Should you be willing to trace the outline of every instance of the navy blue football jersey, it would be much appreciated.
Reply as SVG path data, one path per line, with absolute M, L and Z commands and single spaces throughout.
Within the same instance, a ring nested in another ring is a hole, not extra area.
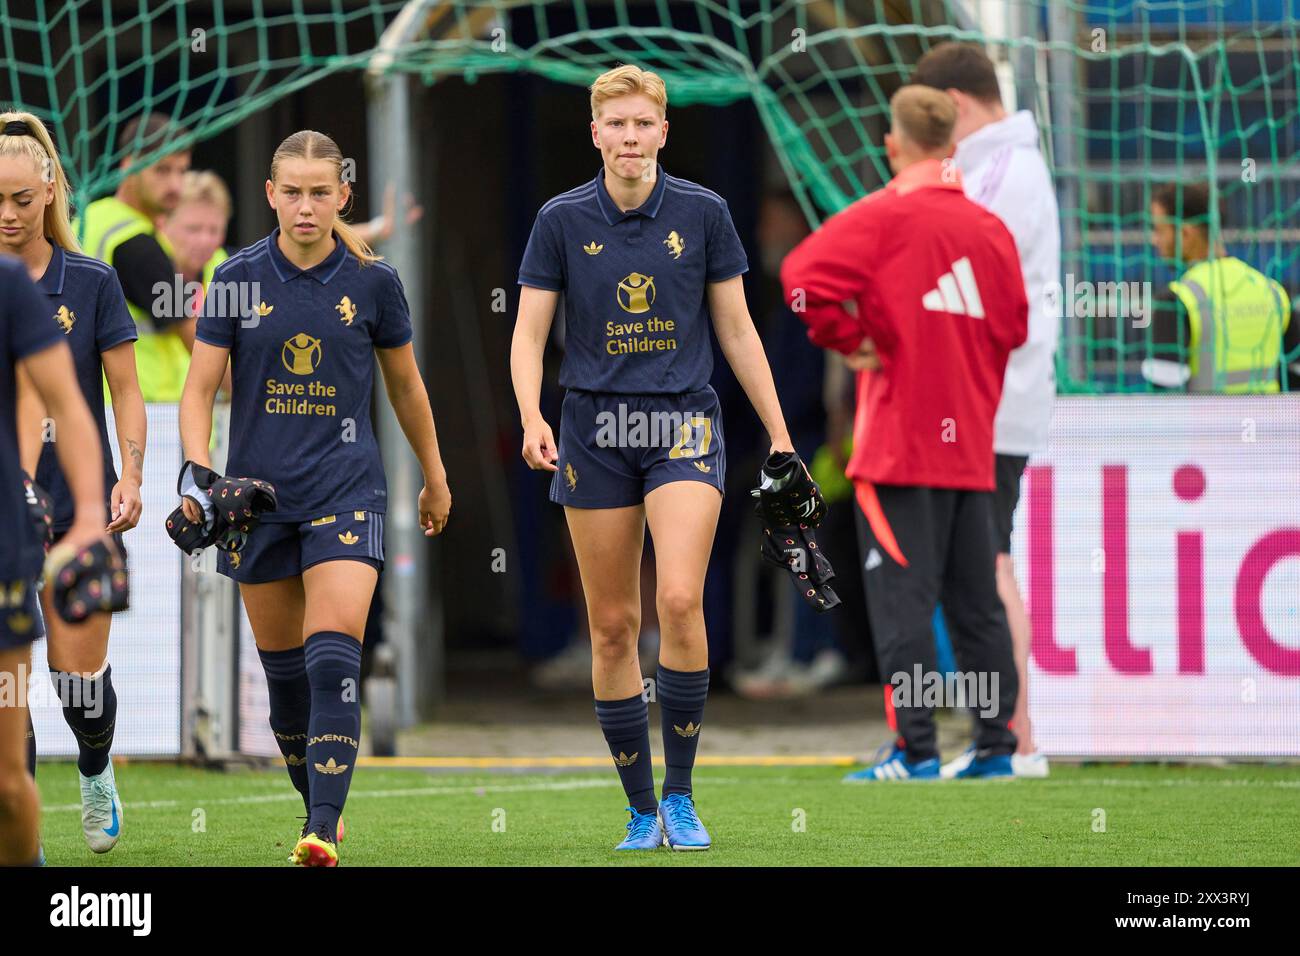
M 298 522 L 350 510 L 386 513 L 386 480 L 370 417 L 375 348 L 398 348 L 412 340 L 412 328 L 404 291 L 395 269 L 383 262 L 364 265 L 336 238 L 335 250 L 318 265 L 304 271 L 288 261 L 277 245 L 278 231 L 237 253 L 216 269 L 196 332 L 198 340 L 231 350 L 232 383 L 231 436 L 226 474 L 267 479 L 277 488 L 278 508 L 263 521 Z
M 72 352 L 78 380 L 99 433 L 102 451 L 104 491 L 107 497 L 118 480 L 106 425 L 101 354 L 123 343 L 138 339 L 137 327 L 127 309 L 125 298 L 116 271 L 99 260 L 55 246 L 53 256 L 38 286 L 45 295 L 47 320 L 62 333 Z M 57 535 L 67 530 L 74 518 L 74 502 L 53 446 L 48 443 L 42 450 L 35 480 L 52 496 L 54 529 Z
M 639 208 L 622 212 L 604 186 L 604 168 L 590 182 L 550 200 L 539 210 L 519 271 L 518 284 L 564 293 L 565 351 L 559 382 L 565 388 L 624 393 L 683 393 L 706 387 L 713 367 L 706 286 L 747 272 L 747 259 L 724 199 L 698 184 L 667 175 L 660 165 L 653 191 Z

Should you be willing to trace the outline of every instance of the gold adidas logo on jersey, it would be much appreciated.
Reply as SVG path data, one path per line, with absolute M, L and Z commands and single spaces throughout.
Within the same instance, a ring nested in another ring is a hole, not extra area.
M 285 761 L 288 766 L 303 766 L 306 762 L 305 756 L 301 757 L 294 754 L 289 754 L 284 756 Z
M 260 317 L 267 317 L 273 310 L 275 306 L 268 305 L 263 301 L 257 304 L 254 309 L 255 313 Z
M 65 334 L 69 334 L 76 320 L 75 313 L 68 309 L 66 305 L 61 305 L 53 318 Z
M 701 725 L 688 722 L 685 728 L 679 726 L 674 724 L 672 729 L 680 736 L 686 738 L 691 738 L 698 735 Z
M 356 307 L 348 296 L 344 295 L 339 304 L 335 306 L 335 310 L 340 314 L 342 323 L 348 326 L 352 325 L 357 313 Z
M 626 767 L 633 765 L 639 756 L 639 752 L 634 752 L 630 757 L 621 751 L 617 757 L 613 758 L 617 766 Z
M 711 467 L 699 461 L 691 462 L 697 470 L 706 474 L 711 472 Z
M 565 467 L 564 474 L 569 491 L 575 490 L 578 479 L 577 473 L 573 468 L 571 463 L 567 463 Z
M 583 246 L 584 251 L 589 255 L 596 256 L 603 250 L 604 246 L 603 244 L 597 244 L 594 240 L 590 244 Z
M 349 546 L 357 543 L 360 539 L 359 537 L 354 535 L 349 531 L 337 535 L 339 541 L 344 544 Z
M 679 259 L 684 251 L 685 240 L 679 234 L 676 230 L 672 230 L 663 242 L 675 259 Z
M 321 773 L 332 775 L 340 774 L 347 770 L 350 765 L 344 764 L 337 764 L 334 758 L 330 757 L 324 765 L 318 762 L 314 764 L 316 770 Z

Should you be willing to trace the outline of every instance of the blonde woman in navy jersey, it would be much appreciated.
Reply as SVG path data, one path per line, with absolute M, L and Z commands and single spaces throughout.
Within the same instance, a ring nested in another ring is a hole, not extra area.
M 42 310 L 30 320 L 44 322 L 61 334 L 71 350 L 78 384 L 94 419 L 101 450 L 98 459 L 109 517 L 106 529 L 124 553 L 121 534 L 134 528 L 142 515 L 141 485 L 146 433 L 145 405 L 137 381 L 133 343 L 138 335 L 117 276 L 112 267 L 81 253 L 69 223 L 68 183 L 50 135 L 38 118 L 29 113 L 0 113 L 0 250 L 20 258 L 41 293 Z M 108 657 L 111 613 L 101 611 L 74 625 L 53 612 L 53 582 L 48 582 L 40 596 L 47 630 L 47 661 L 65 719 L 77 742 L 83 833 L 92 851 L 104 854 L 116 845 L 124 822 L 110 755 L 119 708 Z M 20 452 L 23 468 L 51 498 L 53 545 L 60 544 L 74 523 L 74 495 L 61 467 L 56 445 L 68 439 L 59 416 L 49 414 L 31 383 L 19 375 Z M 120 480 L 115 469 L 106 426 L 103 385 L 106 378 L 111 395 L 122 468 Z M 35 773 L 36 740 L 30 730 L 28 754 L 31 773 Z
M 764 352 L 748 311 L 741 277 L 748 263 L 724 200 L 702 186 L 666 174 L 656 160 L 667 139 L 667 92 L 660 76 L 627 64 L 600 75 L 591 88 L 591 140 L 604 159 L 596 178 L 545 203 L 538 215 L 519 271 L 520 302 L 511 355 L 512 376 L 524 431 L 523 456 L 532 469 L 552 471 L 551 499 L 564 507 L 581 574 L 590 623 L 596 713 L 627 796 L 631 818 L 619 849 L 705 850 L 711 840 L 695 809 L 691 779 L 709 681 L 703 602 L 704 581 L 724 488 L 725 448 L 718 398 L 708 384 L 712 362 L 709 327 L 770 436 L 773 451 L 793 451 Z M 662 803 L 656 800 L 651 763 L 648 710 L 636 651 L 640 623 L 639 568 L 647 524 L 655 547 L 657 606 L 661 638 L 654 698 L 660 706 L 665 766 Z M 543 349 L 560 296 L 565 296 L 566 348 L 559 381 L 566 391 L 558 443 L 539 409 Z
M 218 570 L 238 583 L 268 681 L 271 725 L 293 783 L 303 797 L 308 819 L 290 860 L 308 866 L 336 866 L 339 821 L 360 746 L 359 678 L 362 636 L 383 556 L 384 515 L 388 511 L 386 481 L 369 414 L 375 358 L 380 364 L 389 401 L 425 475 L 417 506 L 426 537 L 441 533 L 452 504 L 429 402 L 414 356 L 409 313 L 399 275 L 368 248 L 341 218 L 352 196 L 342 177 L 342 155 L 334 141 L 318 131 L 300 131 L 285 139 L 273 156 L 265 193 L 279 223 L 273 234 L 237 253 L 217 269 L 209 289 L 180 409 L 182 441 L 187 460 L 207 467 L 213 402 L 229 357 L 232 373 L 229 475 L 268 480 L 276 489 L 278 508 L 265 516 L 240 553 L 219 552 Z M 187 497 L 182 502 L 190 521 L 201 521 L 197 502 Z

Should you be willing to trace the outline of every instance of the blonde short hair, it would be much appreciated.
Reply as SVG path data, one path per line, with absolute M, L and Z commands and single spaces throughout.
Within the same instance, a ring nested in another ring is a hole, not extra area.
M 951 97 L 944 91 L 920 85 L 905 85 L 897 90 L 890 100 L 893 128 L 915 145 L 928 152 L 937 152 L 950 144 L 956 120 L 956 107 Z
M 215 172 L 191 170 L 185 173 L 181 191 L 181 197 L 178 206 L 193 203 L 205 203 L 217 207 L 227 220 L 232 214 L 232 202 L 230 193 L 224 182 Z
M 668 101 L 666 87 L 662 78 L 656 73 L 629 64 L 616 67 L 600 75 L 590 87 L 591 96 L 590 100 L 593 119 L 597 117 L 602 106 L 608 100 L 628 95 L 643 94 L 652 100 L 665 115 Z

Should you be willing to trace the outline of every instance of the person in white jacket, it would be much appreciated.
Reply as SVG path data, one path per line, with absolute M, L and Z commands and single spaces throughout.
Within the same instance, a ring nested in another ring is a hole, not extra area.
M 1036 750 L 1028 708 L 1029 621 L 1014 572 L 1010 544 L 1013 517 L 1019 498 L 1020 480 L 1029 456 L 1046 448 L 1055 392 L 1055 357 L 1060 325 L 1060 222 L 1053 182 L 1039 147 L 1039 129 L 1033 116 L 1027 109 L 1009 114 L 1003 106 L 995 66 L 979 46 L 947 42 L 935 46 L 918 63 L 910 82 L 945 90 L 955 101 L 958 114 L 953 136 L 958 145 L 952 161 L 961 172 L 967 196 L 999 217 L 1010 230 L 1018 248 L 1030 309 L 1028 339 L 1010 355 L 995 423 L 996 482 L 994 528 L 999 551 L 996 561 L 997 587 L 1007 612 L 1020 688 L 1011 725 L 1019 740 L 1012 766 L 1017 776 L 1043 777 L 1049 772 L 1046 758 Z M 953 776 L 975 756 L 973 747 L 941 769 L 945 777 Z

